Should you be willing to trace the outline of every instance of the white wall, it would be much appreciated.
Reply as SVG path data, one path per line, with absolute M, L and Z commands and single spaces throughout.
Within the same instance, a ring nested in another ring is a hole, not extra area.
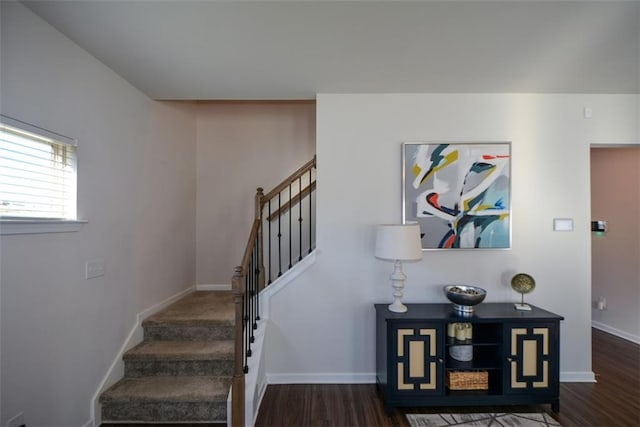
M 478 284 L 488 290 L 487 302 L 515 301 L 520 297 L 508 287 L 511 276 L 520 271 L 534 275 L 538 286 L 526 300 L 565 317 L 561 329 L 561 369 L 564 380 L 592 380 L 590 337 L 591 309 L 589 158 L 589 143 L 636 141 L 638 134 L 638 95 L 557 95 L 429 94 L 348 95 L 320 94 L 317 99 L 317 153 L 318 159 L 317 226 L 319 255 L 313 268 L 271 299 L 270 329 L 267 344 L 267 371 L 271 382 L 375 381 L 374 302 L 391 302 L 390 274 L 393 265 L 373 258 L 373 231 L 376 223 L 401 222 L 401 143 L 405 141 L 512 141 L 512 250 L 454 251 L 428 251 L 421 262 L 404 265 L 408 277 L 404 300 L 411 302 L 446 302 L 440 287 L 445 284 L 462 283 Z M 553 217 L 574 218 L 574 232 L 552 232 Z M 593 108 L 593 119 L 583 119 L 583 107 Z
M 197 107 L 197 214 L 196 226 L 197 268 L 196 278 L 198 284 L 230 284 L 234 267 L 240 262 L 254 216 L 254 197 L 258 186 L 268 192 L 298 168 L 311 159 L 315 153 L 315 102 L 242 102 L 230 103 L 200 103 Z
M 593 309 L 592 319 L 597 327 L 631 340 L 640 344 L 640 262 L 640 225 L 637 221 L 640 217 L 640 147 L 595 148 L 591 149 L 591 212 L 593 220 L 607 220 L 609 230 L 604 234 L 592 233 L 592 298 L 595 302 L 600 298 L 606 298 L 606 310 Z
M 135 321 L 135 314 L 195 283 L 195 114 L 192 106 L 182 103 L 163 103 L 150 100 L 98 61 L 18 3 L 2 2 L 1 65 L 2 113 L 77 138 L 79 142 L 78 216 L 89 221 L 78 233 L 3 236 L 1 241 L 2 403 L 1 423 L 23 411 L 28 426 L 80 426 L 89 421 L 92 396 Z M 94 258 L 104 258 L 106 275 L 89 281 L 84 279 L 85 261 Z

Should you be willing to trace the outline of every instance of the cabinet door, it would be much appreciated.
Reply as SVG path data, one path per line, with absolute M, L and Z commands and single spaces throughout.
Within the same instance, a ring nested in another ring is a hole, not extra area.
M 422 394 L 443 394 L 443 361 L 442 357 L 443 347 L 442 342 L 443 336 L 442 325 L 434 324 L 402 324 L 395 324 L 391 331 L 391 336 L 389 342 L 389 372 L 392 379 L 390 385 L 395 393 Z
M 536 324 L 512 324 L 506 325 L 505 338 L 506 367 L 505 372 L 505 390 L 509 393 L 539 393 L 544 394 L 557 391 L 558 385 L 558 338 L 557 325 L 552 323 Z

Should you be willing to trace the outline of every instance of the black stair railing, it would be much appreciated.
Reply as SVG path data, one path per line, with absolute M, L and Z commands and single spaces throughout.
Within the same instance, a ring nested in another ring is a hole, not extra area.
M 316 161 L 315 157 L 299 169 L 268 193 L 262 196 L 261 207 L 266 232 L 264 236 L 266 275 L 267 285 L 271 283 L 312 251 L 315 247 L 315 194 L 316 184 L 315 177 Z
M 234 294 L 235 314 L 235 361 L 232 390 L 232 426 L 237 427 L 244 426 L 245 386 L 244 376 L 248 371 L 248 359 L 252 354 L 252 346 L 260 317 L 259 293 L 267 286 L 311 252 L 315 246 L 315 212 L 314 208 L 316 183 L 315 178 L 316 156 L 300 168 L 265 195 L 262 188 L 258 188 L 255 197 L 255 215 L 240 265 L 235 267 L 232 279 L 232 289 Z M 298 225 L 293 227 L 295 207 Z

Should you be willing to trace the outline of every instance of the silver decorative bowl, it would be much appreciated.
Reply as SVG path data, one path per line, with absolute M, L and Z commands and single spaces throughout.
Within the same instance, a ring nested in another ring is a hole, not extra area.
M 454 309 L 458 314 L 465 315 L 471 315 L 474 311 L 474 306 L 481 303 L 485 298 L 487 293 L 485 289 L 473 286 L 459 285 L 448 285 L 443 287 L 443 290 L 446 296 L 454 305 Z

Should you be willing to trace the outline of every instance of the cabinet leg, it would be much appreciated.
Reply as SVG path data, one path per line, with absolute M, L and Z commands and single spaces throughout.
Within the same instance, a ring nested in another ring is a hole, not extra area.
M 554 413 L 559 413 L 560 407 L 560 405 L 559 400 L 556 400 L 551 403 L 551 408 Z
M 394 411 L 394 407 L 390 405 L 385 405 L 385 408 L 387 416 L 391 417 L 393 415 Z

